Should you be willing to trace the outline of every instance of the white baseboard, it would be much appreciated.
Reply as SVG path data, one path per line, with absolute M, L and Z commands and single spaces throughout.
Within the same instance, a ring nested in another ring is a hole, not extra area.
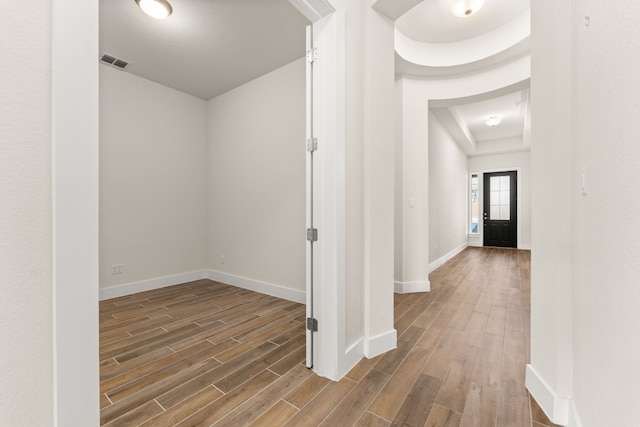
M 295 302 L 306 304 L 306 292 L 260 281 L 243 277 L 217 271 L 213 270 L 208 270 L 206 276 L 208 279 L 220 282 L 242 288 L 273 296 Z
M 204 279 L 208 276 L 206 270 L 199 270 L 175 275 L 151 279 L 125 284 L 109 287 L 99 289 L 99 299 L 104 300 L 133 294 L 146 291 L 157 289 L 188 282 Z
M 430 292 L 430 281 L 415 281 L 413 282 L 394 282 L 394 289 L 395 293 L 406 294 L 404 293 Z
M 575 407 L 569 408 L 573 406 L 570 398 L 558 395 L 551 389 L 533 367 L 530 363 L 526 365 L 526 376 L 525 383 L 528 390 L 541 408 L 552 422 L 559 425 L 580 427 L 579 417 L 577 417 L 577 413 L 573 414 L 574 421 L 577 421 L 578 424 L 569 424 L 570 413 L 570 409 L 575 410 Z
M 333 381 L 338 381 L 344 377 L 364 356 L 364 338 L 360 338 L 345 351 L 345 356 L 343 360 L 339 361 L 339 365 L 334 377 L 329 379 Z
M 338 381 L 352 369 L 363 357 L 372 358 L 391 350 L 397 348 L 397 331 L 395 329 L 373 337 L 363 337 L 346 349 L 344 358 L 339 363 L 339 367 L 334 377 L 328 376 L 334 381 Z
M 300 303 L 305 304 L 306 300 L 305 292 L 238 276 L 211 270 L 199 270 L 175 275 L 151 279 L 99 289 L 99 296 L 100 300 L 104 300 L 162 288 L 179 284 L 207 278 L 208 279 L 273 296 Z
M 364 355 L 368 358 L 372 358 L 391 350 L 397 348 L 397 331 L 393 328 L 392 330 L 374 337 L 365 337 L 364 344 Z
M 518 249 L 523 250 L 531 250 L 531 245 L 529 244 L 519 244 L 518 247 Z
M 470 245 L 466 242 L 441 257 L 429 265 L 429 274 L 435 270 L 460 253 Z

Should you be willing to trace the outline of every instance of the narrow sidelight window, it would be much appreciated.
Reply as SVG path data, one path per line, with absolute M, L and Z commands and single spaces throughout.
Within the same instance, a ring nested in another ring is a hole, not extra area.
M 470 188 L 470 211 L 471 215 L 470 226 L 470 234 L 479 234 L 479 175 L 475 173 L 471 175 Z

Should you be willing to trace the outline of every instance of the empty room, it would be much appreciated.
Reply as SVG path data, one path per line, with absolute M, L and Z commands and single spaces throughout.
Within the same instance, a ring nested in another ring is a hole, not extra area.
M 2 301 L 1 425 L 402 425 L 589 426 L 638 424 L 637 387 L 639 377 L 637 265 L 637 199 L 628 195 L 628 184 L 638 181 L 637 119 L 638 9 L 627 3 L 471 0 L 257 0 L 200 2 L 188 0 L 61 0 L 45 5 L 35 1 L 0 5 L 0 47 L 8 60 L 2 64 L 0 127 Z

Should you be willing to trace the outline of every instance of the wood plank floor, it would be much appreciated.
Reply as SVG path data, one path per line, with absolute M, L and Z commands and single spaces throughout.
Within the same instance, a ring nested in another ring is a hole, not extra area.
M 432 292 L 420 294 L 395 295 L 395 325 L 399 336 L 398 349 L 370 360 L 362 360 L 342 381 L 334 382 L 318 377 L 304 367 L 305 347 L 305 306 L 207 280 L 203 280 L 100 302 L 101 425 L 111 426 L 339 426 L 553 426 L 530 398 L 524 386 L 525 363 L 529 360 L 530 252 L 505 249 L 469 248 L 430 275 Z

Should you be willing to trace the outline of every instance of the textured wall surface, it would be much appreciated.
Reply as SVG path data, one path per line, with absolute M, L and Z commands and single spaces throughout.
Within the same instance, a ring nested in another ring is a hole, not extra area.
M 623 1 L 608 3 L 581 0 L 577 3 L 575 33 L 575 89 L 573 102 L 574 118 L 574 265 L 575 269 L 574 296 L 574 383 L 575 403 L 584 426 L 620 425 L 625 426 L 640 425 L 638 402 L 640 398 L 640 291 L 638 272 L 640 253 L 640 200 L 633 189 L 640 180 L 640 146 L 637 139 L 640 134 L 640 83 L 637 78 L 640 67 L 640 7 L 636 1 Z M 586 195 L 582 192 L 580 176 L 586 167 Z M 590 26 L 585 25 L 584 16 L 590 16 Z
M 0 51 L 5 59 L 0 62 L 0 284 L 2 291 L 0 306 L 0 426 L 46 426 L 52 424 L 53 408 L 52 281 L 52 254 L 50 92 L 50 13 L 49 2 L 39 0 L 26 2 L 0 2 Z
M 572 392 L 573 363 L 572 358 L 572 235 L 573 215 L 572 196 L 574 176 L 572 168 L 571 99 L 572 72 L 571 65 L 571 25 L 567 19 L 571 17 L 571 3 L 551 0 L 532 1 L 532 56 L 531 79 L 532 142 L 531 160 L 532 174 L 532 245 L 531 300 L 531 364 L 551 389 L 561 396 L 570 396 Z
M 429 263 L 433 262 L 467 242 L 468 223 L 468 188 L 467 157 L 437 119 L 431 114 L 429 118 L 429 228 L 430 240 Z
M 301 59 L 224 94 L 209 101 L 209 179 L 208 184 L 209 222 L 209 250 L 208 267 L 217 271 L 303 291 L 305 287 L 305 101 L 305 62 Z
M 100 66 L 100 212 L 100 288 L 196 271 L 206 268 L 207 240 L 207 102 L 202 100 L 105 65 Z M 124 273 L 111 275 L 111 265 L 123 264 Z

